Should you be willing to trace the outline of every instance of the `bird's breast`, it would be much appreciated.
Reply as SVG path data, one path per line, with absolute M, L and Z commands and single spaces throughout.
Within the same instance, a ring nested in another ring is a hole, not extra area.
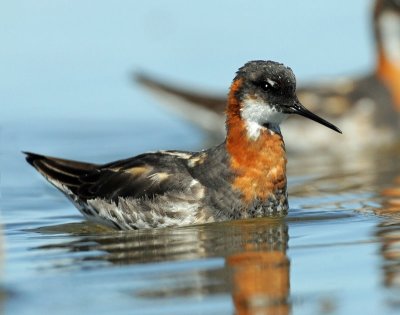
M 281 134 L 269 131 L 268 129 L 263 130 L 260 135 L 256 140 L 248 139 L 245 134 L 240 128 L 246 128 L 238 123 L 235 130 L 230 130 L 227 140 L 227 150 L 230 156 L 230 166 L 235 176 L 232 184 L 234 189 L 241 193 L 243 201 L 247 203 L 251 203 L 255 200 L 266 200 L 273 196 L 276 191 L 286 191 L 286 160 L 284 144 Z

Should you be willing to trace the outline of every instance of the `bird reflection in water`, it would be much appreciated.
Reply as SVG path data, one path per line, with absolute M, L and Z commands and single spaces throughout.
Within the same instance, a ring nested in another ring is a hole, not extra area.
M 290 309 L 288 301 L 290 286 L 289 271 L 290 265 L 287 256 L 281 251 L 272 250 L 263 252 L 253 251 L 239 253 L 231 255 L 226 258 L 227 265 L 232 269 L 232 279 L 233 283 L 232 290 L 232 296 L 237 314 L 289 314 Z
M 100 264 L 107 262 L 113 265 L 131 265 L 147 263 L 179 261 L 179 264 L 189 261 L 194 261 L 189 269 L 177 267 L 164 269 L 163 265 L 159 264 L 158 272 L 145 275 L 145 286 L 129 292 L 137 298 L 158 300 L 174 298 L 203 297 L 230 294 L 237 314 L 289 314 L 291 308 L 289 303 L 290 287 L 290 264 L 286 252 L 288 245 L 288 226 L 284 220 L 257 219 L 255 220 L 245 220 L 172 229 L 158 229 L 97 235 L 90 234 L 81 238 L 77 241 L 61 244 L 46 246 L 40 248 L 66 248 L 70 251 L 90 252 L 76 263 L 86 269 L 89 261 L 92 268 L 96 268 L 96 261 Z M 210 267 L 209 262 L 214 262 L 213 258 L 224 258 L 222 263 Z M 70 225 L 76 231 L 77 226 Z
M 225 235 L 219 238 L 212 234 L 220 229 L 204 231 L 203 239 L 214 239 L 211 243 L 205 242 L 204 252 L 205 256 L 224 256 L 225 263 L 222 268 L 201 272 L 196 277 L 202 281 L 188 282 L 185 287 L 178 284 L 175 290 L 169 286 L 164 289 L 157 288 L 138 293 L 143 297 L 156 298 L 169 297 L 173 296 L 178 297 L 183 293 L 187 295 L 212 295 L 224 293 L 231 293 L 236 314 L 289 314 L 290 310 L 289 298 L 290 290 L 290 264 L 286 252 L 288 240 L 288 227 L 284 221 L 262 220 L 253 220 L 245 222 L 234 222 L 226 224 L 223 229 Z
M 398 308 L 400 307 L 400 175 L 393 181 L 393 185 L 383 190 L 381 194 L 383 198 L 383 207 L 376 212 L 383 217 L 383 221 L 378 225 L 375 234 L 381 244 L 380 249 L 380 253 L 383 259 L 382 266 L 381 266 L 383 273 L 383 285 L 392 291 L 388 301 L 389 305 Z

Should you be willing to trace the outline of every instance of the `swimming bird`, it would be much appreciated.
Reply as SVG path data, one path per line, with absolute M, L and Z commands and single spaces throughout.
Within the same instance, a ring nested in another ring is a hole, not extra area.
M 285 146 L 279 125 L 287 115 L 296 114 L 309 118 L 329 128 L 341 133 L 337 127 L 309 111 L 301 104 L 296 95 L 296 79 L 291 69 L 279 63 L 271 61 L 250 61 L 238 70 L 231 86 L 227 103 L 226 138 L 220 145 L 198 152 L 170 151 L 161 151 L 143 154 L 130 158 L 100 165 L 55 158 L 26 152 L 28 162 L 34 167 L 52 184 L 67 196 L 87 219 L 99 223 L 123 230 L 188 225 L 245 218 L 285 216 L 288 211 Z
M 326 118 L 334 124 L 340 124 L 346 132 L 342 137 L 331 137 L 328 130 L 321 130 L 313 124 L 304 125 L 300 119 L 292 118 L 286 122 L 283 128 L 289 152 L 303 153 L 310 154 L 316 149 L 342 154 L 341 148 L 346 147 L 348 151 L 359 151 L 367 148 L 389 146 L 400 140 L 400 0 L 377 0 L 374 5 L 373 18 L 377 60 L 375 70 L 365 76 L 356 78 L 341 78 L 337 80 L 329 80 L 302 86 L 296 91 L 301 102 L 308 105 L 308 109 Z M 184 118 L 192 122 L 206 132 L 210 144 L 220 142 L 225 136 L 224 123 L 224 110 L 227 98 L 223 95 L 215 95 L 175 85 L 169 81 L 160 80 L 153 76 L 143 73 L 135 74 L 135 80 L 159 98 L 162 104 L 166 105 Z M 297 141 L 305 137 L 308 141 Z M 330 136 L 330 141 L 325 140 Z

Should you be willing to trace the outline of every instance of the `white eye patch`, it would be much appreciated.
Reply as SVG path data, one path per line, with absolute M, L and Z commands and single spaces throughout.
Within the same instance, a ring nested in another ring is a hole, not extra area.
M 276 84 L 276 82 L 268 78 L 266 79 L 267 83 L 266 87 L 270 86 L 274 87 Z
M 274 106 L 266 103 L 260 99 L 249 99 L 251 98 L 243 100 L 243 106 L 241 109 L 241 118 L 245 121 L 248 133 L 249 138 L 257 139 L 262 129 L 264 124 L 269 124 L 273 128 L 279 131 L 279 124 L 286 118 L 286 114 L 280 112 L 276 110 Z

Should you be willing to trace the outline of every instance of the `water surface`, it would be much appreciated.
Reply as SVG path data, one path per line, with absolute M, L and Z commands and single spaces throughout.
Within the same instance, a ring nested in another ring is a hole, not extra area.
M 1 111 L 0 126 L 2 218 L 3 224 L 1 312 L 7 314 L 280 314 L 398 314 L 400 310 L 400 176 L 399 150 L 364 153 L 358 156 L 349 156 L 345 148 L 339 158 L 312 151 L 308 157 L 290 156 L 288 170 L 291 214 L 284 220 L 263 219 L 159 230 L 119 232 L 88 224 L 65 198 L 38 175 L 23 159 L 22 150 L 96 162 L 104 162 L 158 149 L 199 149 L 204 139 L 197 130 L 165 112 L 130 80 L 132 71 L 143 70 L 222 91 L 227 88 L 237 67 L 252 59 L 273 59 L 285 62 L 295 70 L 299 83 L 331 75 L 366 72 L 373 68 L 373 46 L 370 39 L 369 2 L 365 0 L 324 2 L 262 1 L 220 1 L 217 5 L 206 2 L 160 1 L 79 2 L 42 0 L 38 1 L 9 1 L 1 4 L 0 25 L 2 72 L 0 79 Z
M 3 184 L 3 219 L 6 224 L 5 229 L 7 254 L 4 287 L 8 293 L 3 301 L 7 314 L 42 314 L 46 312 L 61 314 L 89 313 L 106 314 L 112 312 L 131 313 L 134 308 L 138 314 L 188 313 L 255 314 L 260 311 L 269 314 L 316 314 L 321 313 L 344 314 L 356 313 L 371 314 L 397 314 L 400 310 L 400 246 L 399 181 L 400 167 L 395 158 L 399 153 L 395 150 L 381 154 L 370 153 L 357 158 L 357 164 L 325 156 L 291 157 L 289 161 L 290 215 L 284 220 L 261 219 L 176 228 L 121 232 L 86 223 L 69 202 L 24 162 L 20 153 L 6 154 L 3 158 L 10 169 L 4 173 L 15 176 L 14 180 Z M 46 143 L 62 151 L 62 144 L 71 141 L 72 152 L 79 152 L 80 147 L 90 147 L 90 143 L 100 143 L 96 135 L 101 134 L 101 124 L 94 126 L 92 132 L 82 133 L 82 138 L 62 136 L 57 132 L 65 124 L 59 124 L 54 138 L 47 138 Z M 99 156 L 86 150 L 80 154 L 87 160 L 106 160 L 125 156 L 133 152 L 109 153 Z M 125 142 L 118 129 L 109 135 Z

